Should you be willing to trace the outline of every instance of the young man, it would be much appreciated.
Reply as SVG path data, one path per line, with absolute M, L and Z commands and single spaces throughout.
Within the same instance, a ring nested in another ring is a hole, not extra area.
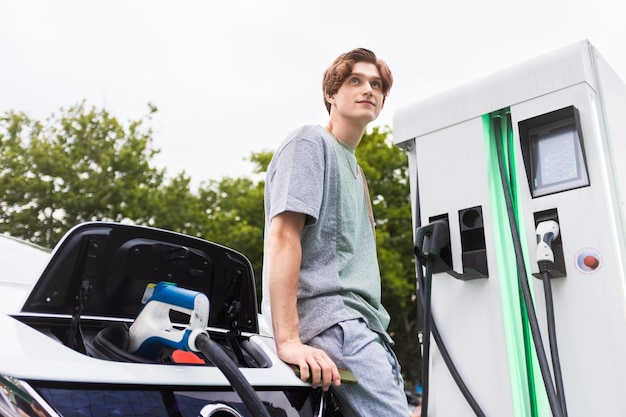
M 278 149 L 268 168 L 265 192 L 266 225 L 262 312 L 271 322 L 278 355 L 284 362 L 299 366 L 302 380 L 311 380 L 313 386 L 321 386 L 325 390 L 331 389 L 343 416 L 406 416 L 410 415 L 398 362 L 390 347 L 393 342 L 386 332 L 390 316 L 381 304 L 380 278 L 369 198 L 364 177 L 355 157 L 355 151 L 368 124 L 378 117 L 393 81 L 388 65 L 367 49 L 356 49 L 339 56 L 324 73 L 323 82 L 324 101 L 330 116 L 325 126 L 307 125 L 294 131 Z M 338 367 L 349 369 L 357 378 L 358 384 L 341 383 Z

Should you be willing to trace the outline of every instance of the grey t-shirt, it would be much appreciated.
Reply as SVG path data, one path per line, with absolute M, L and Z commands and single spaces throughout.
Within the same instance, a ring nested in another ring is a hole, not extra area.
M 306 214 L 305 226 L 301 235 L 302 257 L 297 298 L 297 306 L 300 323 L 300 337 L 304 343 L 340 321 L 362 318 L 371 329 L 381 334 L 389 343 L 393 343 L 386 331 L 389 323 L 389 316 L 381 303 L 381 283 L 374 236 L 369 217 L 362 177 L 353 150 L 333 137 L 327 130 L 317 125 L 306 125 L 291 133 L 277 150 L 268 168 L 265 187 L 265 232 L 267 236 L 271 219 L 278 214 L 289 211 Z M 271 326 L 267 270 L 263 269 L 263 289 L 262 314 Z

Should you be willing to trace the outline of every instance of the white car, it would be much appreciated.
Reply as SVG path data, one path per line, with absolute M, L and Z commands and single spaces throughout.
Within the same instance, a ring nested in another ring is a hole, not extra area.
M 0 416 L 116 416 L 185 417 L 214 416 L 340 416 L 331 398 L 300 380 L 292 368 L 278 359 L 271 336 L 260 330 L 253 273 L 250 263 L 242 254 L 212 242 L 164 230 L 115 223 L 91 222 L 78 225 L 68 232 L 52 252 L 6 236 L 0 236 Z

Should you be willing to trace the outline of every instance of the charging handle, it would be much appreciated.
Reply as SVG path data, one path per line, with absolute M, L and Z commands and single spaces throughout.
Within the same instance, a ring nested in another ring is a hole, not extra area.
M 536 253 L 537 262 L 541 273 L 548 272 L 554 264 L 555 259 L 552 247 L 552 243 L 559 235 L 559 226 L 557 222 L 553 220 L 549 220 L 538 223 L 536 231 L 537 246 Z
M 417 228 L 414 249 L 415 255 L 422 261 L 426 261 L 431 256 L 439 256 L 442 248 L 446 247 L 449 243 L 449 230 L 447 221 L 443 220 L 435 220 L 427 225 Z
M 561 278 L 566 276 L 566 268 L 563 250 L 561 227 L 556 209 L 534 213 L 535 220 L 536 252 L 536 261 L 540 272 L 531 274 L 538 279 L 543 279 L 543 275 L 546 271 L 550 278 Z

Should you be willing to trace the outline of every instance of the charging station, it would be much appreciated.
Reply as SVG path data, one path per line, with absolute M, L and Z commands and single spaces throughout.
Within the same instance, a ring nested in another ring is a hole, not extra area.
M 436 325 L 438 340 L 432 339 L 427 366 L 428 417 L 485 415 L 489 417 L 564 416 L 616 416 L 625 414 L 622 396 L 626 371 L 626 227 L 623 207 L 626 183 L 626 85 L 594 47 L 584 40 L 398 110 L 393 119 L 394 142 L 408 152 L 414 231 L 438 221 L 447 225 L 446 247 L 441 249 L 432 265 L 427 317 Z M 450 360 L 468 390 L 463 391 L 450 368 Z M 480 408 L 480 412 L 470 405 L 473 400 Z

